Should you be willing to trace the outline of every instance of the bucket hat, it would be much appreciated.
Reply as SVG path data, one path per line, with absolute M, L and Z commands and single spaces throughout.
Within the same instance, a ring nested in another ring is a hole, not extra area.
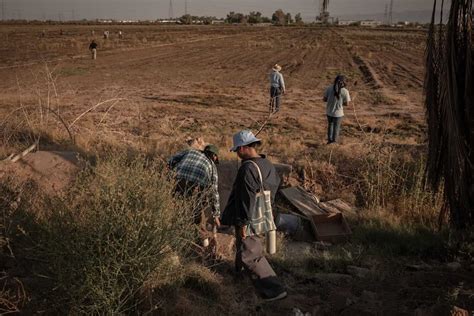
M 237 151 L 237 148 L 243 146 L 249 145 L 249 144 L 257 142 L 261 142 L 261 140 L 257 138 L 256 137 L 250 130 L 242 130 L 234 135 L 233 138 L 233 147 L 229 151 L 233 152 Z

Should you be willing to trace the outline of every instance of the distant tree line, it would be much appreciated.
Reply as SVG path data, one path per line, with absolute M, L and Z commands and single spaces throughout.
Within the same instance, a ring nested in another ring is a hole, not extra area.
M 273 14 L 271 18 L 263 16 L 261 12 L 257 12 L 253 11 L 246 15 L 242 13 L 237 13 L 233 11 L 227 14 L 226 20 L 225 18 L 226 23 L 247 23 L 251 24 L 266 23 L 272 23 L 278 25 L 301 24 L 303 23 L 302 18 L 300 13 L 296 14 L 293 20 L 291 13 L 286 13 L 281 9 L 277 9 Z
M 193 16 L 189 14 L 185 14 L 179 18 L 179 22 L 183 24 L 203 24 L 207 25 L 212 24 L 212 22 L 217 20 L 221 20 L 223 19 L 219 19 L 214 16 Z

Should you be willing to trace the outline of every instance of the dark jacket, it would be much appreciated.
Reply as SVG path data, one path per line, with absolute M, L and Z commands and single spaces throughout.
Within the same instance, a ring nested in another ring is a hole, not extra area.
M 244 226 L 249 224 L 251 216 L 251 211 L 255 208 L 256 195 L 259 191 L 261 186 L 257 169 L 253 164 L 244 160 L 238 171 L 227 205 L 221 216 L 221 222 L 223 225 Z M 261 171 L 264 184 L 264 189 L 272 191 L 272 199 L 273 201 L 280 183 L 280 179 L 272 163 L 262 155 L 260 158 L 252 158 L 253 161 L 257 163 Z

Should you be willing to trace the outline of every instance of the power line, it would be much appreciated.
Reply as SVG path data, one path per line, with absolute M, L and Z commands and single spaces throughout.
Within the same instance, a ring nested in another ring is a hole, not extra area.
M 169 5 L 169 19 L 173 19 L 174 15 L 173 10 L 173 5 L 172 0 L 170 0 Z
M 390 5 L 389 10 L 388 21 L 391 26 L 393 19 L 393 0 L 390 0 Z

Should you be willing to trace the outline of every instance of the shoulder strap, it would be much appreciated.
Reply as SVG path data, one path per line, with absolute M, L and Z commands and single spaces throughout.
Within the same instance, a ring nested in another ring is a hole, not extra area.
M 260 168 L 259 167 L 257 163 L 251 160 L 247 160 L 246 162 L 245 160 L 245 163 L 248 162 L 252 163 L 257 169 L 258 172 L 261 185 L 261 191 L 263 194 L 264 190 L 263 179 Z

